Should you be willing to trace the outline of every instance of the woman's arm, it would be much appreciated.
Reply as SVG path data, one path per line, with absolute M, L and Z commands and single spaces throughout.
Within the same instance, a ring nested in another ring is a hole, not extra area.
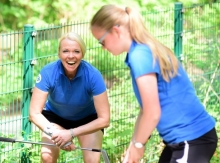
M 142 113 L 142 109 L 140 109 L 139 113 L 136 120 L 134 130 L 132 137 L 132 139 L 133 141 L 135 137 L 134 133 L 136 133 L 137 127 L 139 124 L 140 118 Z
M 47 101 L 48 92 L 44 92 L 39 89 L 36 86 L 33 90 L 32 96 L 31 98 L 30 107 L 29 120 L 32 122 L 43 131 L 45 127 L 50 125 L 50 123 L 41 113 L 45 105 L 46 99 Z
M 157 81 L 156 74 L 148 74 L 140 77 L 136 79 L 141 98 L 142 102 L 142 107 L 143 107 L 139 114 L 137 122 L 135 131 L 133 135 L 133 140 L 134 138 L 136 142 L 146 143 L 151 134 L 156 127 L 160 119 L 161 110 L 160 105 L 158 91 Z
M 52 124 L 42 115 L 42 111 L 45 105 L 47 99 L 48 93 L 48 92 L 41 91 L 41 90 L 36 87 L 35 87 L 33 91 L 30 106 L 30 112 L 29 119 L 38 127 L 47 134 L 51 136 L 54 132 L 58 132 L 64 135 L 61 142 L 58 143 L 60 144 L 56 144 L 60 147 L 63 147 L 68 141 L 69 143 L 69 145 L 62 149 L 69 151 L 73 149 L 74 149 L 71 139 L 72 138 L 70 132 L 67 130 L 58 130 L 55 126 L 51 126 Z M 51 133 L 46 129 L 45 128 L 48 127 L 52 127 Z
M 132 137 L 132 141 L 126 153 L 126 155 L 123 161 L 123 163 L 128 163 L 139 162 L 142 157 L 143 157 L 145 148 L 144 147 L 138 148 L 134 146 L 134 141 L 143 144 L 145 144 L 149 138 L 151 134 L 156 127 L 160 119 L 161 110 L 160 107 L 158 92 L 157 81 L 156 74 L 148 74 L 140 77 L 136 79 L 136 80 L 140 94 L 142 103 L 142 108 L 139 113 L 138 117 L 136 121 L 134 132 Z
M 73 132 L 75 136 L 78 136 L 87 134 L 92 133 L 101 129 L 108 127 L 110 122 L 110 108 L 108 99 L 106 90 L 105 92 L 102 93 L 96 96 L 93 96 L 94 102 L 94 103 L 98 117 L 97 119 L 87 124 L 78 127 L 73 129 Z

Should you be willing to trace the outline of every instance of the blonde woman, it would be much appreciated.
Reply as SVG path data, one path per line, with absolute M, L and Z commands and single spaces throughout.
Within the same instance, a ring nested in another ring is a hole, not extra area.
M 105 5 L 98 10 L 91 20 L 91 32 L 101 45 L 103 49 L 108 50 L 111 54 L 116 56 L 124 52 L 127 53 L 125 60 L 126 65 L 130 68 L 130 74 L 132 78 L 133 89 L 140 106 L 140 111 L 135 124 L 134 130 L 130 144 L 126 152 L 126 156 L 123 163 L 138 163 L 144 154 L 146 144 L 151 134 L 156 127 L 165 144 L 165 147 L 159 159 L 159 163 L 209 163 L 217 145 L 217 137 L 215 129 L 215 120 L 206 111 L 204 107 L 198 98 L 191 82 L 182 66 L 178 61 L 173 52 L 167 47 L 158 41 L 146 28 L 140 14 L 132 8 L 126 7 L 124 8 L 113 5 Z
M 50 63 L 42 69 L 36 81 L 35 87 L 33 91 L 30 107 L 30 120 L 40 128 L 44 132 L 42 136 L 42 142 L 49 143 L 56 143 L 57 147 L 49 146 L 42 146 L 41 153 L 42 163 L 56 163 L 59 155 L 60 148 L 69 151 L 76 149 L 72 141 L 75 136 L 79 142 L 81 147 L 90 148 L 95 148 L 100 149 L 102 146 L 104 128 L 108 127 L 110 119 L 110 110 L 104 81 L 101 74 L 97 69 L 87 62 L 83 60 L 86 50 L 85 43 L 79 35 L 75 33 L 67 33 L 60 39 L 58 52 L 59 60 Z M 83 158 L 85 163 L 100 163 L 100 152 L 83 151 Z

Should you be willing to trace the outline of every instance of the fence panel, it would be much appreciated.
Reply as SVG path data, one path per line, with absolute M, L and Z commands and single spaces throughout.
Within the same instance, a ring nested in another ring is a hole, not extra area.
M 88 61 L 101 71 L 108 89 L 108 94 L 111 107 L 111 124 L 105 131 L 103 147 L 108 152 L 111 162 L 120 162 L 121 155 L 129 143 L 134 124 L 139 107 L 132 91 L 131 81 L 128 68 L 124 65 L 125 53 L 115 58 L 106 51 L 103 51 L 102 48 L 92 36 L 89 29 L 89 22 L 75 22 L 70 24 L 66 24 L 33 29 L 33 33 L 37 32 L 33 37 L 33 58 L 30 60 L 37 64 L 32 65 L 33 70 L 32 87 L 42 67 L 48 63 L 58 59 L 57 49 L 58 47 L 58 40 L 63 33 L 73 31 L 81 35 L 85 41 L 87 46 L 87 52 L 84 59 Z M 196 89 L 197 93 L 209 112 L 217 119 L 217 130 L 219 131 L 220 122 L 219 115 L 220 88 L 219 84 L 220 76 L 219 70 L 220 58 L 220 21 L 219 14 L 220 3 L 215 3 L 211 4 L 207 4 L 185 7 L 181 10 L 183 16 L 182 47 L 178 52 L 178 56 L 189 75 Z M 27 116 L 22 116 L 24 101 L 24 75 L 23 67 L 26 61 L 23 57 L 24 51 L 24 30 L 18 32 L 4 33 L 0 34 L 0 72 L 1 76 L 0 83 L 0 136 L 9 137 L 13 137 L 19 139 L 26 139 L 36 141 L 40 141 L 40 131 L 35 125 L 30 126 L 31 134 L 24 132 L 22 126 L 22 122 L 29 120 Z M 156 10 L 142 13 L 146 25 L 151 32 L 163 43 L 175 51 L 174 36 L 181 33 L 174 33 L 174 21 L 176 9 L 173 8 L 164 10 Z M 20 162 L 22 156 L 22 152 L 26 152 L 26 156 L 30 156 L 30 161 L 38 163 L 40 158 L 39 153 L 40 146 L 35 145 L 32 147 L 28 145 L 4 143 L 0 142 L 0 162 Z M 157 162 L 159 154 L 163 148 L 163 143 L 155 130 L 147 146 L 147 151 L 144 158 L 145 162 Z M 82 163 L 82 158 L 81 151 L 66 152 L 61 151 L 59 163 L 70 162 Z M 220 159 L 216 154 L 213 163 Z M 28 88 L 31 95 L 31 87 Z

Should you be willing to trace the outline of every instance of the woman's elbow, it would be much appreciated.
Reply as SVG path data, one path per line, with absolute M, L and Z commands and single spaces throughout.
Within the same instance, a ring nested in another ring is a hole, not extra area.
M 160 111 L 158 112 L 155 114 L 154 114 L 153 118 L 156 122 L 160 122 L 159 121 L 161 117 L 161 112 Z
M 34 122 L 34 121 L 36 118 L 38 114 L 39 113 L 33 112 L 35 111 L 30 110 L 29 117 L 29 121 Z
M 109 127 L 110 123 L 110 118 L 105 119 L 102 123 L 104 129 L 105 128 Z
M 33 118 L 34 120 L 33 115 L 33 114 L 30 113 L 29 116 L 29 121 L 33 122 Z
M 105 128 L 109 127 L 110 123 L 110 120 L 106 122 L 105 127 Z

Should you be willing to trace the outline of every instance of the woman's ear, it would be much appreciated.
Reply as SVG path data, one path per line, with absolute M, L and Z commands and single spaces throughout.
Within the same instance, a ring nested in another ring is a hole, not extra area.
M 122 32 L 119 25 L 116 25 L 112 27 L 112 29 L 120 38 L 121 36 L 121 32 Z

